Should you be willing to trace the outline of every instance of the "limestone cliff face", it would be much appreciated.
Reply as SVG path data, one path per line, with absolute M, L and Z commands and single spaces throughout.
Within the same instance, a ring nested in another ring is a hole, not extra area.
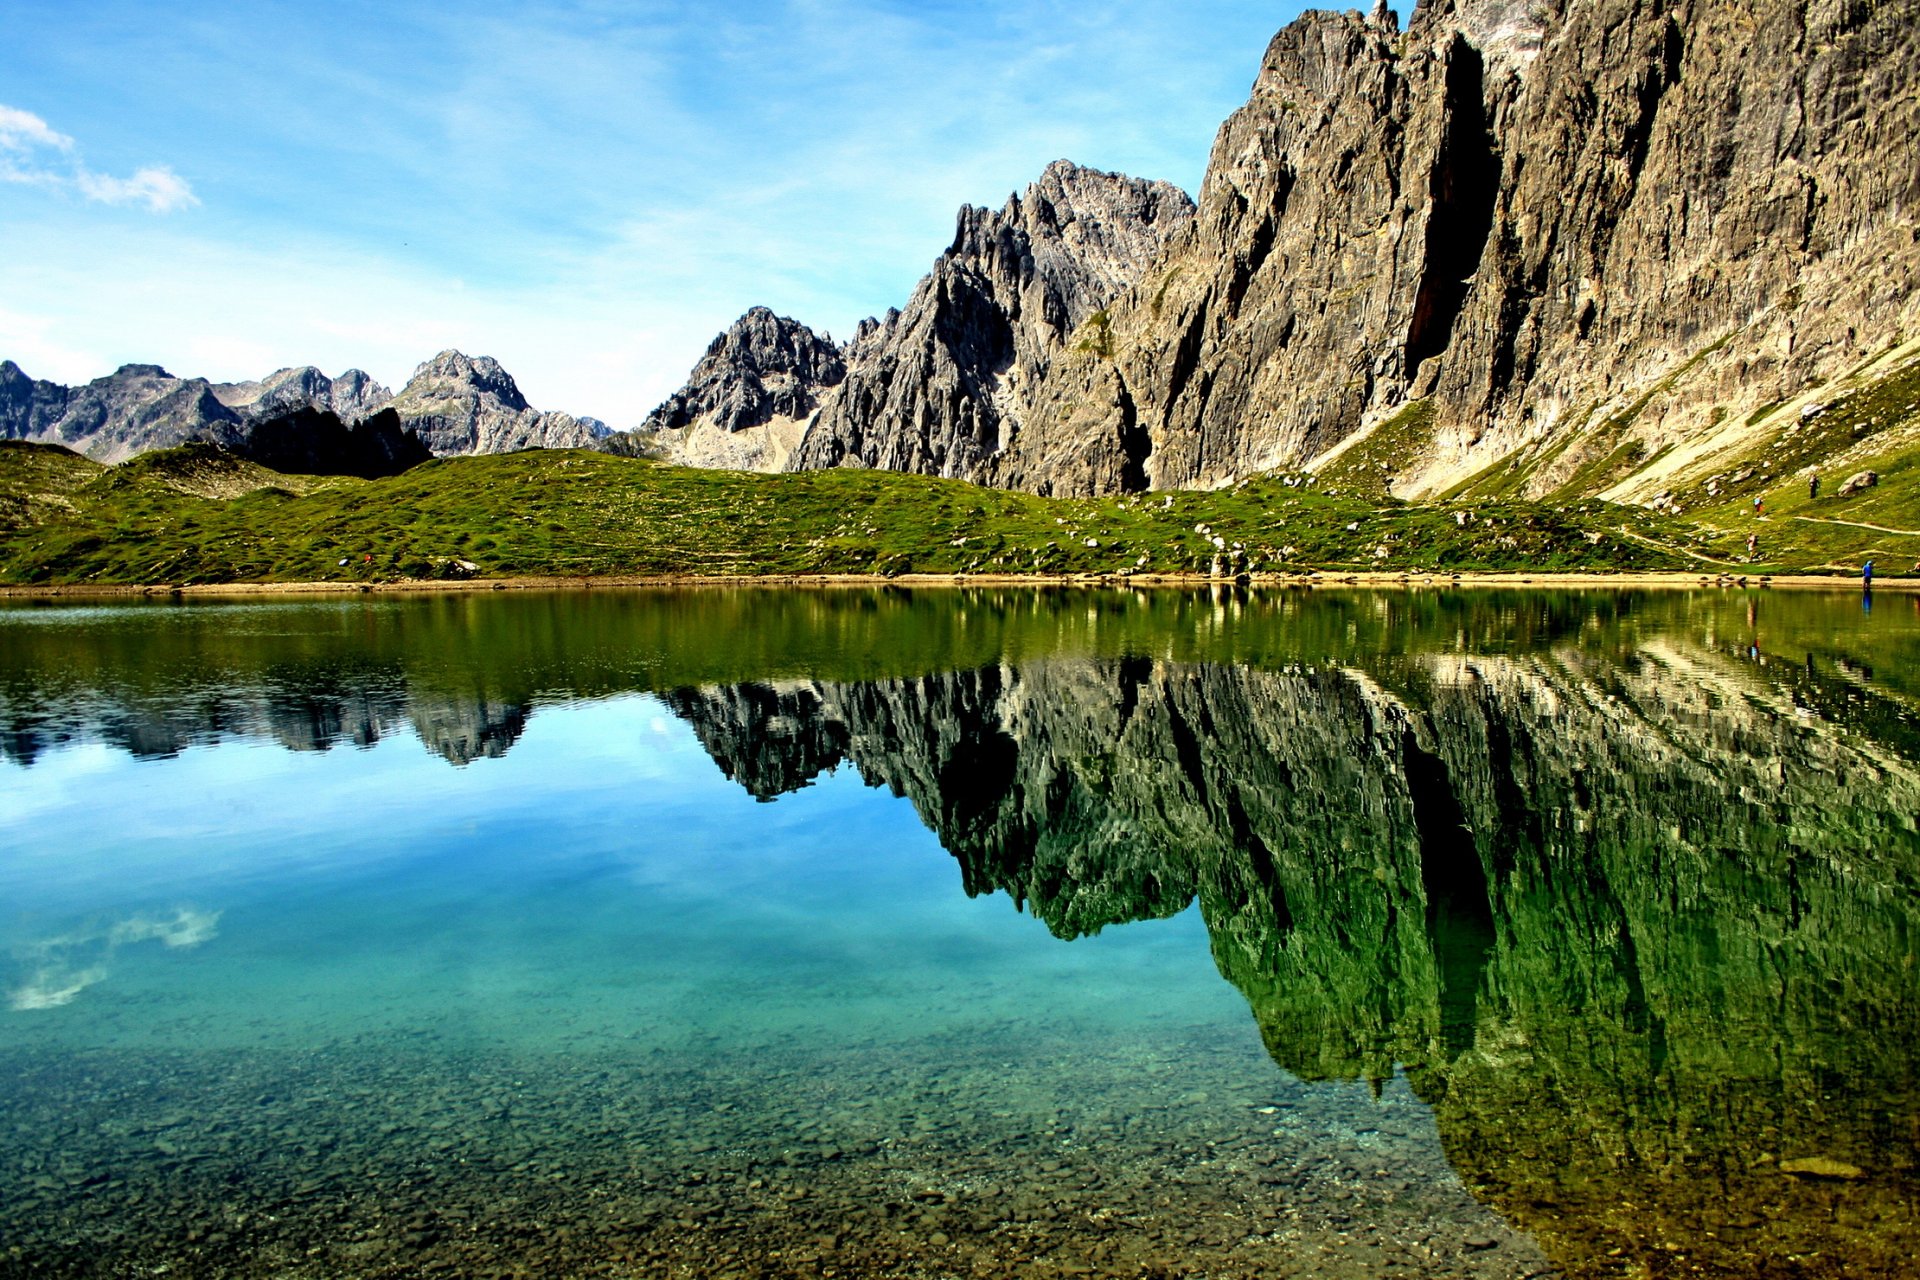
M 490 357 L 471 357 L 448 349 L 418 367 L 404 389 L 389 402 L 405 427 L 416 432 L 435 456 L 509 452 L 531 448 L 592 447 L 606 432 L 597 424 L 558 412 L 539 412 L 530 407 L 511 375 Z
M 1190 198 L 1172 185 L 1088 170 L 1061 160 L 999 211 L 963 207 L 952 244 L 903 309 L 863 325 L 845 353 L 847 377 L 827 400 L 788 464 L 791 470 L 850 465 L 919 472 L 1045 492 L 1088 492 L 1138 485 L 1129 450 L 1138 443 L 1125 424 L 1116 420 L 1099 441 L 1063 440 L 1025 433 L 1029 400 L 1071 341 L 1103 342 L 1105 306 L 1139 275 L 1192 216 Z
M 600 446 L 612 452 L 650 455 L 684 465 L 770 472 L 782 470 L 823 399 L 847 374 L 840 351 L 827 339 L 795 321 L 756 306 L 716 338 L 681 389 L 655 409 L 634 433 L 611 436 Z
M 1705 431 L 1735 407 L 1779 400 L 1882 352 L 1920 320 L 1920 6 L 1913 0 L 1801 4 L 1779 1 L 1441 0 L 1420 6 L 1404 34 L 1387 13 L 1308 13 L 1273 39 L 1248 102 L 1220 130 L 1194 222 L 1112 309 L 1108 350 L 1072 352 L 1053 371 L 1028 418 L 1035 433 L 1102 441 L 1130 423 L 1152 446 L 1139 469 L 1155 487 L 1217 484 L 1258 469 L 1308 464 L 1415 400 L 1428 400 L 1433 428 L 1397 445 L 1391 478 L 1398 493 L 1434 492 L 1525 448 L 1534 493 L 1611 454 L 1630 462 Z

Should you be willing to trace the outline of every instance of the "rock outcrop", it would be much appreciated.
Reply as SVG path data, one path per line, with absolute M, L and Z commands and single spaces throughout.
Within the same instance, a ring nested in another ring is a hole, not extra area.
M 1402 33 L 1392 12 L 1309 12 L 1273 38 L 1247 103 L 1220 129 L 1195 213 L 1177 190 L 1058 164 L 1000 212 L 964 209 L 954 243 L 903 310 L 864 325 L 844 353 L 848 372 L 792 455 L 790 468 L 861 466 L 943 475 L 1056 495 L 1214 486 L 1266 469 L 1367 470 L 1368 486 L 1421 497 L 1477 480 L 1513 495 L 1608 492 L 1647 500 L 1696 455 L 1764 445 L 1775 406 L 1901 354 L 1920 320 L 1920 0 L 1705 0 L 1680 6 L 1625 0 L 1431 0 Z
M 684 465 L 769 472 L 781 471 L 810 424 L 823 396 L 839 385 L 847 373 L 839 349 L 827 338 L 764 307 L 754 307 L 715 339 L 690 375 L 687 384 L 655 409 L 635 432 L 609 436 L 600 446 L 610 452 L 655 457 Z
M 389 402 L 404 426 L 416 432 L 435 456 L 509 452 L 532 448 L 593 447 L 605 432 L 603 426 L 559 412 L 539 412 L 530 407 L 511 375 L 490 357 L 471 357 L 448 349 L 418 367 L 405 387 Z
M 255 462 L 281 473 L 311 475 L 351 475 L 369 479 L 396 475 L 432 457 L 415 432 L 403 426 L 393 409 L 384 409 L 349 424 L 333 412 L 302 406 L 251 423 L 245 442 L 236 451 Z
M 1141 274 L 1192 217 L 1191 199 L 1174 186 L 1086 169 L 1061 160 L 999 211 L 963 207 L 953 242 L 902 310 L 863 324 L 844 354 L 847 372 L 788 463 L 793 470 L 849 465 L 919 472 L 1045 492 L 1090 492 L 1140 486 L 1137 434 L 1121 415 L 1101 425 L 1099 438 L 1063 440 L 1025 433 L 1031 397 L 1073 342 L 1097 350 L 1106 343 L 1106 306 Z

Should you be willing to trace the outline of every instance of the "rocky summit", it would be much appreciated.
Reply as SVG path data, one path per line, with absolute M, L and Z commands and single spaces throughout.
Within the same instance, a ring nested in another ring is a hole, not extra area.
M 511 375 L 490 357 L 471 357 L 448 349 L 418 367 L 404 389 L 389 402 L 406 427 L 416 432 L 435 456 L 509 452 L 530 448 L 590 447 L 607 432 L 599 423 L 558 412 L 540 412 L 530 407 Z
M 754 307 L 714 340 L 682 389 L 658 406 L 635 432 L 612 435 L 601 446 L 611 452 L 654 456 L 686 465 L 771 472 L 782 470 L 796 443 L 810 425 L 824 395 L 839 385 L 847 373 L 840 350 L 826 337 L 764 307 Z
M 12 361 L 0 362 L 0 438 L 59 444 L 111 464 L 145 451 L 199 440 L 234 447 L 244 442 L 247 432 L 240 415 L 222 402 L 206 379 L 179 379 L 158 365 L 127 364 L 109 376 L 72 388 L 28 377 Z
M 1270 44 L 1250 101 L 1221 129 L 1193 225 L 1113 310 L 1111 357 L 1072 353 L 1051 382 L 1036 428 L 1074 436 L 1091 400 L 1129 403 L 1153 448 L 1144 470 L 1156 486 L 1217 484 L 1258 469 L 1307 465 L 1386 423 L 1406 430 L 1380 460 L 1402 495 L 1440 492 L 1508 459 L 1527 466 L 1526 492 L 1545 495 L 1584 471 L 1583 488 L 1602 488 L 1656 455 L 1888 353 L 1920 318 L 1920 178 L 1919 7 L 1911 0 L 1800 5 L 1779 0 L 1706 0 L 1677 6 L 1624 0 L 1445 0 L 1420 6 L 1403 34 L 1390 13 L 1307 13 Z
M 963 208 L 955 240 L 903 309 L 862 326 L 789 467 L 877 466 L 1063 495 L 1220 485 L 1259 471 L 1307 469 L 1407 498 L 1480 489 L 1527 497 L 1584 493 L 1664 501 L 1681 481 L 1712 494 L 1715 465 L 1785 441 L 1799 417 L 1900 373 L 1920 357 L 1920 293 L 1920 0 L 1531 0 L 1430 0 L 1402 27 L 1393 11 L 1307 13 L 1270 42 L 1247 103 L 1221 127 L 1196 209 L 1176 188 L 1057 164 L 1001 211 Z

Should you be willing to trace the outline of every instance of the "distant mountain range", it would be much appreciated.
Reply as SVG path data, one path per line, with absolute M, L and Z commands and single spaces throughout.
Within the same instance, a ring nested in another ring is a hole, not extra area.
M 313 366 L 283 369 L 254 382 L 214 383 L 202 378 L 179 378 L 157 365 L 130 364 L 78 388 L 32 379 L 11 361 L 0 362 L 0 438 L 59 444 L 103 462 L 119 462 L 145 451 L 193 442 L 214 443 L 274 466 L 276 460 L 359 472 L 364 467 L 335 465 L 347 459 L 365 459 L 382 472 L 402 458 L 504 452 L 527 448 L 591 446 L 610 433 L 599 420 L 531 409 L 510 375 L 494 359 L 446 351 L 421 365 L 397 396 L 358 368 L 330 378 Z M 414 437 L 415 447 L 402 445 L 403 436 Z

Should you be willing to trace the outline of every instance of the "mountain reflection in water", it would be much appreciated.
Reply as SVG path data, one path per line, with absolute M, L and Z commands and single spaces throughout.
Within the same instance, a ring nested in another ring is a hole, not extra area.
M 843 764 L 909 802 L 956 860 L 968 895 L 1004 892 L 1063 939 L 1200 905 L 1219 972 L 1244 995 L 1274 1061 L 1305 1080 L 1407 1078 L 1435 1112 L 1448 1158 L 1475 1195 L 1539 1239 L 1570 1274 L 1902 1275 L 1920 1248 L 1914 1205 L 1920 1186 L 1920 1007 L 1913 968 L 1920 939 L 1920 746 L 1907 679 L 1918 631 L 1864 635 L 1833 620 L 1846 600 L 1605 594 L 1282 597 L 980 594 L 612 596 L 581 603 L 438 601 L 340 615 L 318 631 L 232 630 L 216 617 L 162 654 L 135 621 L 77 656 L 57 628 L 15 627 L 0 697 L 0 753 L 21 764 L 66 741 L 103 740 L 145 755 L 234 736 L 267 737 L 299 751 L 373 742 L 404 724 L 455 765 L 508 750 L 543 702 L 649 690 L 691 726 L 720 769 L 756 797 L 774 799 Z

